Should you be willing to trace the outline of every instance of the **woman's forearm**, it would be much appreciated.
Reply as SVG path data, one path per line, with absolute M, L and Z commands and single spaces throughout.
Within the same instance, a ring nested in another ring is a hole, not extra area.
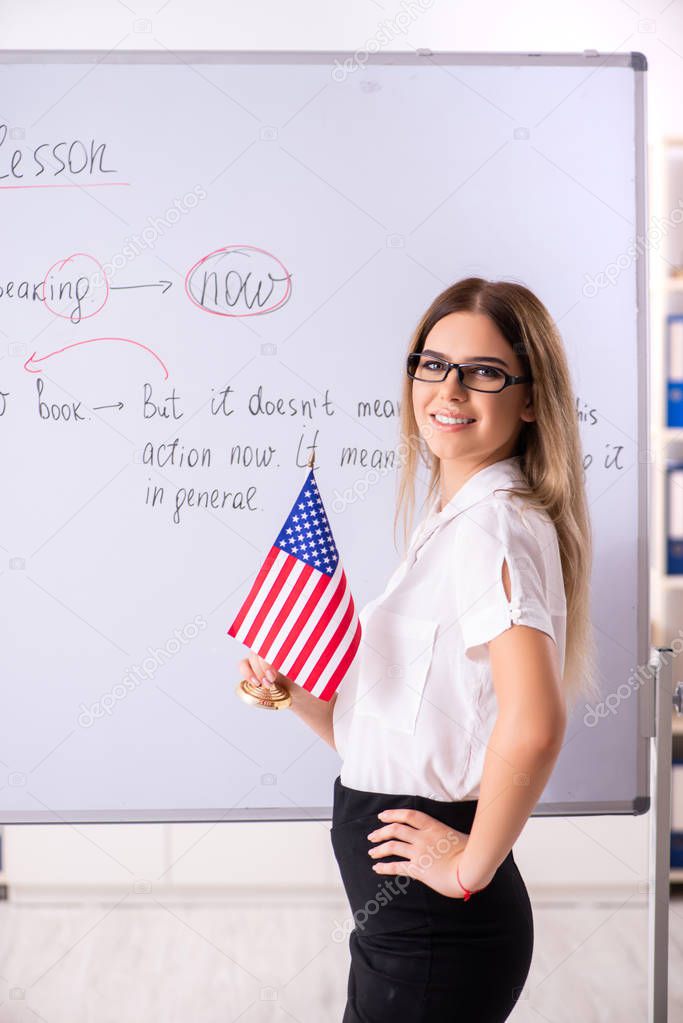
M 493 728 L 487 747 L 476 813 L 468 840 L 461 857 L 459 871 L 464 885 L 473 890 L 488 884 L 514 844 L 540 797 L 551 774 L 562 747 L 563 733 L 549 743 L 531 738 L 521 739 L 517 728 L 499 718 Z
M 307 690 L 300 686 L 285 679 L 283 682 L 286 686 L 292 698 L 290 709 L 321 738 L 336 750 L 333 732 L 333 709 L 337 694 L 333 694 L 330 700 L 326 701 L 314 696 Z

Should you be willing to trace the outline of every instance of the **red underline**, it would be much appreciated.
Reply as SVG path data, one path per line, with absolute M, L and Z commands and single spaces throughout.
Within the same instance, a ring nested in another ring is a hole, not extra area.
M 16 185 L 0 185 L 0 189 L 42 188 L 81 188 L 100 187 L 123 186 L 129 186 L 130 182 L 103 182 L 99 183 L 79 184 L 60 184 Z

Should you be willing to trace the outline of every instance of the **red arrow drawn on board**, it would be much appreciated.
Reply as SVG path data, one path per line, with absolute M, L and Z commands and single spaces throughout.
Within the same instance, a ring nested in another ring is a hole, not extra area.
M 164 379 L 168 378 L 168 371 L 165 365 L 161 359 L 152 349 L 141 343 L 128 338 L 116 337 L 101 337 L 79 341 L 37 358 L 34 351 L 24 364 L 24 368 L 27 372 L 38 373 L 42 371 L 42 366 L 36 365 L 52 357 L 68 350 L 79 346 L 96 342 L 113 341 L 118 341 L 128 343 L 136 346 L 146 351 L 154 357 L 161 366 L 164 372 Z

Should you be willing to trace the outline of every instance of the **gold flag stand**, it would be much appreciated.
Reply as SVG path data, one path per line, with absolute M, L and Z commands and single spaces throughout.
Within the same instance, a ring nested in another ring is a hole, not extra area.
M 243 701 L 253 706 L 276 710 L 285 709 L 291 706 L 292 699 L 289 690 L 278 681 L 269 685 L 264 684 L 257 686 L 249 680 L 243 679 L 236 685 L 236 692 Z M 314 468 L 315 452 L 312 451 L 307 463 L 309 470 Z
M 277 682 L 270 685 L 264 684 L 257 686 L 249 680 L 242 680 L 237 684 L 236 691 L 243 701 L 262 708 L 279 710 L 290 707 L 292 700 L 291 695 L 286 687 Z

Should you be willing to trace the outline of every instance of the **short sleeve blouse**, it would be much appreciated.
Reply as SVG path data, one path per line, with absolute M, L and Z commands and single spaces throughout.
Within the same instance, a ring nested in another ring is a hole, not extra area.
M 486 746 L 498 709 L 491 677 L 488 642 L 515 623 L 530 626 L 547 633 L 556 643 L 560 671 L 564 669 L 566 605 L 557 531 L 549 516 L 506 492 L 507 486 L 525 486 L 517 455 L 486 467 L 473 474 L 440 512 L 437 498 L 411 538 L 407 554 L 390 578 L 383 593 L 361 609 L 362 640 L 349 672 L 338 690 L 333 713 L 334 739 L 342 759 L 341 780 L 345 785 L 366 791 L 415 794 L 448 801 L 478 798 Z M 502 582 L 502 563 L 505 558 L 510 572 L 511 597 L 508 601 Z

